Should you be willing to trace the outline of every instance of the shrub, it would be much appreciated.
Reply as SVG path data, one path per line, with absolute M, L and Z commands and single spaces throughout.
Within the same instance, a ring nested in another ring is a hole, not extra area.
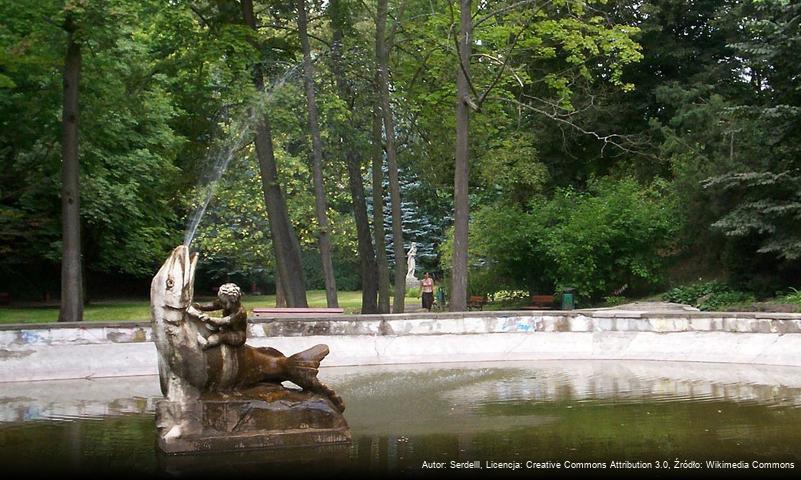
M 574 287 L 578 297 L 598 300 L 623 285 L 630 284 L 632 288 L 653 285 L 661 281 L 663 257 L 671 249 L 678 226 L 672 197 L 664 192 L 661 183 L 644 189 L 636 180 L 604 178 L 592 181 L 585 193 L 570 188 L 557 190 L 551 197 L 537 197 L 525 208 L 512 204 L 497 204 L 484 207 L 473 215 L 470 231 L 471 288 L 488 294 L 500 290 L 523 290 L 533 293 L 559 292 L 564 287 Z M 452 243 L 447 241 L 443 248 L 443 263 L 450 263 Z
M 621 296 L 607 296 L 606 298 L 605 296 L 604 306 L 610 306 L 608 307 L 624 304 L 628 302 L 628 298 Z
M 522 290 L 500 290 L 494 293 L 493 299 L 497 301 L 513 301 L 524 300 L 528 301 L 529 297 L 529 292 Z
M 727 306 L 736 304 L 749 303 L 755 301 L 754 295 L 732 289 L 729 285 L 719 281 L 712 281 L 681 286 L 672 289 L 663 295 L 663 299 L 670 302 L 687 304 L 695 306 L 702 310 L 708 311 L 719 310 Z
M 753 294 L 736 291 L 726 291 L 712 294 L 706 299 L 698 305 L 698 308 L 705 311 L 711 311 L 720 310 L 725 307 L 737 304 L 752 303 L 756 300 Z
M 788 303 L 797 305 L 801 305 L 801 290 L 796 289 L 791 287 L 790 289 L 792 292 L 787 294 L 782 297 L 782 301 Z
M 717 281 L 706 282 L 680 286 L 672 289 L 663 295 L 663 299 L 669 302 L 696 305 L 699 298 L 707 295 L 729 291 L 727 284 Z

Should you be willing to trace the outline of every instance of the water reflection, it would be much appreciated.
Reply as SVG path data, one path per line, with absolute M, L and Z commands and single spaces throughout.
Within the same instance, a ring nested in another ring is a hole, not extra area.
M 162 397 L 157 376 L 137 377 L 108 378 L 10 383 L 0 383 L 0 423 L 10 423 L 43 420 L 69 420 L 85 418 L 101 418 L 118 415 L 155 413 L 155 401 Z
M 347 400 L 346 416 L 353 433 L 353 445 L 312 451 L 303 449 L 202 456 L 163 456 L 155 452 L 154 401 L 160 397 L 157 377 L 144 377 L 2 384 L 0 392 L 0 461 L 13 468 L 40 471 L 86 471 L 159 473 L 173 475 L 234 471 L 241 475 L 263 475 L 266 471 L 319 472 L 332 473 L 356 470 L 374 473 L 420 473 L 423 461 L 517 461 L 650 460 L 681 458 L 745 460 L 788 460 L 801 466 L 801 369 L 788 367 L 652 362 L 554 361 L 530 363 L 512 362 L 323 369 L 320 376 Z

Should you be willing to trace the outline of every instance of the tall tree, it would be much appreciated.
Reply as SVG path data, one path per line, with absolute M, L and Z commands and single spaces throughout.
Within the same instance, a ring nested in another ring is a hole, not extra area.
M 450 304 L 450 311 L 466 311 L 468 275 L 469 175 L 469 105 L 469 87 L 468 82 L 472 37 L 471 0 L 461 0 L 460 30 L 458 40 L 459 52 L 459 64 L 457 68 L 456 132 L 454 179 L 454 233 Z
M 308 121 L 312 142 L 312 167 L 315 196 L 315 208 L 318 231 L 318 241 L 325 284 L 327 307 L 338 307 L 335 277 L 331 255 L 331 245 L 326 197 L 323 178 L 323 156 L 319 120 L 315 95 L 314 78 L 314 68 L 312 63 L 309 40 L 307 31 L 308 25 L 305 0 L 297 0 L 296 5 L 298 17 L 297 21 L 299 38 L 303 55 L 304 84 L 307 103 Z
M 76 38 L 78 27 L 72 12 L 67 12 L 63 27 L 67 34 L 67 48 L 63 75 L 62 162 L 62 192 L 61 199 L 62 207 L 63 247 L 61 282 L 61 305 L 59 322 L 83 321 L 83 288 L 81 252 L 80 201 L 79 179 L 80 169 L 78 150 L 79 120 L 79 91 L 82 60 L 81 47 Z
M 715 92 L 726 101 L 717 103 L 724 109 L 707 109 L 717 128 L 697 128 L 702 134 L 699 144 L 710 146 L 703 160 L 716 166 L 715 175 L 703 182 L 707 194 L 720 207 L 719 218 L 711 224 L 712 229 L 725 235 L 725 263 L 731 280 L 761 295 L 771 295 L 788 284 L 796 283 L 801 276 L 798 260 L 801 256 L 801 163 L 801 69 L 797 60 L 801 39 L 801 3 L 776 0 L 761 2 L 731 2 L 730 8 L 718 7 L 716 22 L 726 21 L 737 34 L 737 42 L 726 44 L 735 51 L 732 56 L 739 64 L 733 72 L 742 89 L 728 91 L 716 85 Z M 687 129 L 680 134 L 686 141 L 693 139 L 693 130 Z
M 372 164 L 371 168 L 372 176 L 373 231 L 376 253 L 376 259 L 378 270 L 378 313 L 390 313 L 390 279 L 386 247 L 384 235 L 384 210 L 383 169 L 383 160 L 384 154 L 382 136 L 382 115 L 380 106 L 376 100 L 372 114 Z M 376 84 L 379 82 L 376 74 Z
M 340 0 L 332 0 L 329 7 L 331 19 L 333 42 L 331 52 L 331 62 L 339 97 L 348 104 L 347 119 L 343 129 L 342 140 L 346 158 L 354 218 L 356 224 L 357 244 L 359 254 L 362 289 L 362 313 L 378 313 L 377 297 L 379 286 L 379 273 L 372 241 L 366 205 L 362 171 L 363 158 L 356 145 L 354 134 L 356 127 L 354 120 L 354 108 L 355 96 L 348 84 L 343 64 L 342 52 L 344 37 L 343 31 L 349 23 L 348 11 Z
M 97 2 L 39 2 L 29 6 L 5 1 L 0 9 L 5 20 L 0 39 L 0 50 L 11 54 L 2 56 L 0 69 L 13 81 L 0 89 L 0 150 L 4 164 L 1 183 L 0 244 L 9 237 L 13 254 L 0 256 L 0 267 L 5 278 L 3 287 L 22 298 L 47 298 L 54 289 L 59 290 L 64 247 L 80 245 L 71 269 L 81 278 L 79 294 L 77 280 L 66 281 L 64 300 L 87 298 L 93 291 L 93 280 L 99 274 L 142 276 L 152 274 L 153 262 L 178 241 L 176 198 L 180 198 L 175 161 L 184 139 L 175 130 L 177 109 L 168 87 L 179 83 L 168 74 L 182 68 L 171 53 L 180 48 L 174 36 L 167 51 L 158 49 L 159 37 L 147 33 L 159 30 L 153 25 L 174 12 L 157 1 L 130 2 L 110 1 Z M 64 239 L 62 205 L 62 190 L 66 187 L 65 206 L 81 217 L 70 221 L 80 238 Z M 76 28 L 69 41 L 64 26 L 72 22 Z M 36 279 L 31 283 L 20 283 L 24 277 Z M 69 77 L 65 97 L 64 73 Z M 164 70 L 169 56 L 169 73 Z M 65 113 L 65 105 L 75 111 Z
M 405 279 L 407 267 L 406 254 L 404 248 L 399 176 L 396 156 L 395 137 L 395 126 L 389 91 L 389 54 L 392 44 L 392 34 L 388 40 L 386 29 L 386 22 L 388 14 L 388 0 L 378 0 L 378 4 L 376 20 L 376 54 L 378 78 L 378 96 L 383 119 L 384 132 L 386 141 L 386 149 L 391 205 L 393 240 L 395 252 L 394 295 L 392 313 L 403 313 L 405 309 Z M 393 33 L 400 19 L 399 14 L 393 27 Z
M 278 179 L 276 160 L 274 155 L 272 133 L 268 117 L 260 113 L 255 132 L 255 145 L 260 168 L 264 198 L 269 218 L 279 280 L 288 307 L 307 307 L 306 290 L 301 261 L 299 242 L 289 219 L 286 203 Z M 242 0 L 241 6 L 245 24 L 255 31 L 257 27 L 252 0 Z M 261 64 L 257 61 L 252 68 L 253 82 L 258 92 L 263 94 L 265 87 Z

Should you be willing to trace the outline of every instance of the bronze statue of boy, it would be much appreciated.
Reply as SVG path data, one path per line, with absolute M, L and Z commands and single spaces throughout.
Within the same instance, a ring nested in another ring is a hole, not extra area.
M 235 283 L 226 283 L 219 287 L 218 298 L 211 302 L 205 304 L 193 303 L 191 308 L 197 310 L 196 316 L 209 330 L 216 332 L 205 338 L 199 334 L 198 341 L 204 350 L 217 346 L 223 343 L 235 347 L 245 344 L 247 335 L 247 313 L 241 302 L 242 291 Z M 213 317 L 201 312 L 208 312 L 222 310 L 222 318 Z

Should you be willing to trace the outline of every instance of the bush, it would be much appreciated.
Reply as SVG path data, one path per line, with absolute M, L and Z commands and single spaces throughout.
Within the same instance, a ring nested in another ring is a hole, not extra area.
M 493 296 L 494 301 L 517 301 L 522 300 L 529 301 L 529 292 L 522 290 L 498 290 Z
M 624 304 L 628 302 L 628 298 L 621 296 L 605 296 L 604 306 L 610 307 L 619 305 Z
M 735 290 L 725 283 L 717 281 L 706 282 L 680 286 L 672 289 L 663 295 L 663 300 L 671 302 L 693 305 L 704 311 L 710 311 L 719 310 L 724 307 L 736 304 L 749 303 L 756 301 L 753 294 Z
M 782 301 L 784 302 L 801 306 L 801 290 L 794 288 L 790 287 L 791 293 L 786 294 L 782 297 Z
M 419 298 L 421 295 L 420 291 L 421 292 L 420 288 L 408 288 L 405 293 L 405 297 L 408 298 Z
M 669 302 L 696 305 L 696 301 L 703 296 L 719 293 L 726 292 L 730 290 L 724 283 L 717 281 L 706 282 L 680 286 L 672 289 L 663 295 L 663 299 Z
M 740 304 L 749 304 L 754 302 L 755 298 L 753 294 L 736 291 L 727 291 L 713 294 L 698 305 L 698 308 L 705 311 L 714 311 L 723 309 L 725 307 Z
M 484 207 L 474 214 L 470 227 L 471 290 L 487 295 L 500 290 L 523 290 L 533 293 L 559 292 L 564 287 L 574 287 L 579 298 L 599 300 L 627 283 L 633 290 L 657 284 L 662 280 L 663 259 L 672 248 L 678 223 L 671 195 L 663 192 L 661 183 L 644 189 L 636 180 L 604 178 L 592 181 L 585 193 L 570 188 L 557 190 L 552 197 L 536 197 L 526 208 L 502 203 Z M 450 263 L 452 243 L 447 242 L 443 248 L 443 263 Z

